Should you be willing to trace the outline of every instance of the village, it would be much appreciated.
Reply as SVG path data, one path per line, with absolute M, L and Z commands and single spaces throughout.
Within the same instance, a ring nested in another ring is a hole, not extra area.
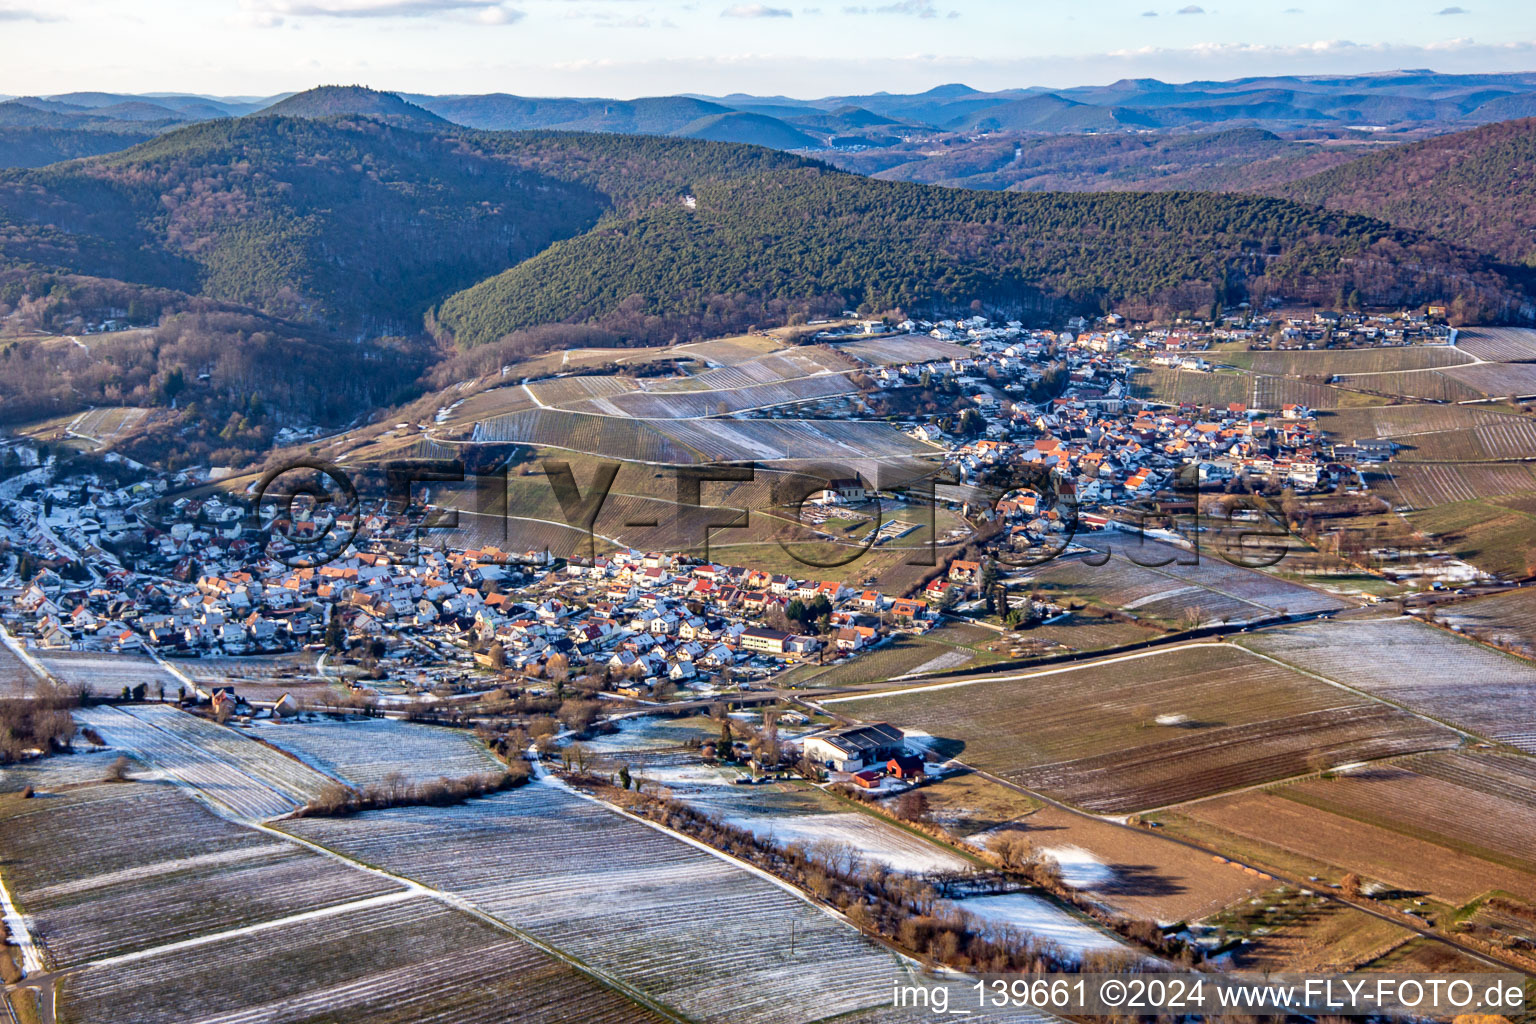
M 18 472 L 0 487 L 0 520 L 12 556 L 3 617 L 14 642 L 41 650 L 147 654 L 158 660 L 312 653 L 350 666 L 333 677 L 369 699 L 407 702 L 484 691 L 511 677 L 539 691 L 580 681 L 583 689 L 648 700 L 695 698 L 766 687 L 789 665 L 849 658 L 902 634 L 924 633 L 965 603 L 980 604 L 986 555 L 951 559 L 911 592 L 891 593 L 808 567 L 801 577 L 665 551 L 615 550 L 592 559 L 554 557 L 549 551 L 410 546 L 420 519 L 386 503 L 299 525 L 340 529 L 354 541 L 319 565 L 297 565 L 270 515 L 252 517 L 239 494 L 209 490 L 202 472 L 156 473 L 109 453 L 85 466 L 23 442 L 9 445 Z M 866 407 L 899 408 L 898 426 L 938 450 L 934 476 L 953 481 L 928 500 L 959 513 L 973 530 L 986 528 L 993 548 L 1016 551 L 1055 545 L 1060 534 L 1125 526 L 1128 504 L 1177 489 L 1300 494 L 1363 487 L 1359 466 L 1391 457 L 1392 442 L 1324 437 L 1306 405 L 1208 407 L 1138 398 L 1134 379 L 1147 362 L 1220 360 L 1214 345 L 1263 341 L 1389 345 L 1445 339 L 1423 316 L 1375 317 L 1318 313 L 1308 319 L 1264 318 L 1136 328 L 1117 316 L 1071 320 L 1063 331 L 1029 330 L 1016 321 L 860 322 L 823 331 L 816 337 L 867 363 L 874 386 L 857 397 Z M 915 528 L 877 509 L 919 500 L 908 490 L 879 494 L 870 481 L 846 477 L 809 496 L 801 517 L 814 527 L 832 517 L 869 521 L 871 543 L 886 544 Z

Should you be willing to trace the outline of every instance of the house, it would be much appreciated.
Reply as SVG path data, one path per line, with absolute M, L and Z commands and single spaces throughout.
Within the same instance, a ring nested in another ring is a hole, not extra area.
M 869 765 L 882 763 L 905 754 L 904 733 L 899 729 L 884 722 L 846 727 L 806 739 L 803 745 L 804 754 L 811 761 L 839 771 L 858 771 Z
M 886 772 L 896 778 L 904 780 L 915 780 L 923 778 L 925 774 L 924 763 L 921 757 L 910 755 L 902 755 L 890 759 L 886 764 Z
M 882 776 L 880 771 L 873 769 L 867 769 L 853 774 L 850 781 L 861 788 L 870 789 L 878 788 Z
M 854 503 L 865 501 L 868 495 L 865 486 L 856 478 L 840 478 L 829 481 L 828 489 L 834 491 L 843 501 Z
M 956 559 L 951 562 L 948 574 L 948 578 L 952 581 L 968 583 L 976 581 L 981 575 L 981 566 L 979 562 Z

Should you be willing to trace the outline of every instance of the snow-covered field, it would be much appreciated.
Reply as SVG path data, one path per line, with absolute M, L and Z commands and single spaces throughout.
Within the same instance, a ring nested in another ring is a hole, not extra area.
M 1000 895 L 974 897 L 953 901 L 950 905 L 967 912 L 999 929 L 1010 927 L 1050 941 L 1069 954 L 1077 956 L 1090 952 L 1131 952 L 1123 943 L 1080 920 L 1040 897 L 1027 893 L 1013 893 Z
M 1091 853 L 1076 846 L 1042 847 L 1039 852 L 1055 860 L 1061 869 L 1062 878 L 1067 884 L 1080 889 L 1093 889 L 1111 884 L 1116 876 L 1113 869 Z
M 288 830 L 347 854 L 466 898 L 477 908 L 630 983 L 695 1019 L 743 1024 L 813 1020 L 887 1003 L 893 983 L 908 974 L 899 960 L 843 922 L 750 871 L 546 782 L 449 809 L 400 808 L 343 819 L 302 819 L 287 824 Z
M 855 848 L 863 860 L 881 863 L 893 871 L 916 874 L 952 870 L 963 870 L 971 866 L 966 860 L 936 845 L 857 811 L 821 814 L 789 815 L 762 814 L 729 816 L 723 820 L 781 845 L 799 842 L 811 847 L 820 842 L 847 844 Z
M 304 763 L 332 777 L 358 786 L 378 781 L 394 771 L 415 782 L 446 776 L 456 777 L 504 770 L 499 762 L 467 731 L 382 719 L 330 720 L 291 722 L 263 722 L 253 727 L 252 734 L 299 757 Z
M 284 815 L 298 808 L 326 784 L 325 776 L 286 756 L 232 730 L 165 705 L 141 705 L 121 708 L 100 706 L 75 710 L 75 720 L 98 731 L 111 747 L 134 756 L 239 818 L 258 820 Z

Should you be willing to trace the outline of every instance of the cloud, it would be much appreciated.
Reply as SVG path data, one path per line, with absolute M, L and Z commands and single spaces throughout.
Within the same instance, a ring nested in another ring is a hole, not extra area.
M 0 22 L 57 22 L 66 20 L 63 16 L 49 12 L 28 9 L 4 7 L 0 7 Z
M 914 16 L 925 19 L 938 17 L 939 13 L 933 0 L 896 0 L 893 2 L 872 7 L 866 6 L 845 6 L 842 13 L 851 15 L 892 14 Z M 950 11 L 948 17 L 958 17 L 958 11 Z
M 1154 10 L 1143 11 L 1141 16 L 1145 18 L 1154 18 L 1159 16 L 1158 12 Z
M 1197 15 L 1206 13 L 1203 7 L 1194 4 L 1190 4 L 1178 10 L 1176 13 L 1182 15 Z
M 241 0 L 241 10 L 238 20 L 243 24 L 264 27 L 282 25 L 286 18 L 344 18 L 367 19 L 445 17 L 488 25 L 511 24 L 525 17 L 523 12 L 511 7 L 503 0 Z
M 1304 13 L 1303 9 L 1298 7 L 1292 7 L 1284 9 L 1283 14 L 1300 14 Z
M 1459 15 L 1471 13 L 1467 9 L 1459 6 L 1448 6 L 1436 12 L 1436 15 L 1444 16 L 1453 15 Z
M 793 18 L 793 13 L 789 8 L 772 7 L 759 3 L 740 3 L 724 10 L 720 16 L 734 18 Z

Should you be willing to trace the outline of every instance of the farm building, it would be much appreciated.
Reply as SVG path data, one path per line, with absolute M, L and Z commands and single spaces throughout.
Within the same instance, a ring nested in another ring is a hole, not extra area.
M 864 725 L 847 727 L 806 739 L 804 743 L 805 757 L 835 770 L 855 772 L 869 765 L 880 764 L 905 754 L 905 736 L 900 729 L 884 722 Z

